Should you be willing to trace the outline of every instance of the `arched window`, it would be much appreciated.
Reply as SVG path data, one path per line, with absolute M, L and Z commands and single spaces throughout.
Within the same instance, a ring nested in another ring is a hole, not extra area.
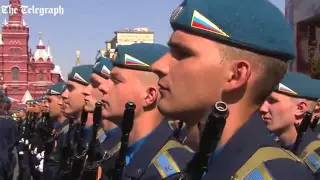
M 44 77 L 44 73 L 41 71 L 40 70 L 39 79 L 41 81 L 43 81 Z
M 15 67 L 14 66 L 11 70 L 12 78 L 12 80 L 17 81 L 19 80 L 20 71 L 19 68 Z

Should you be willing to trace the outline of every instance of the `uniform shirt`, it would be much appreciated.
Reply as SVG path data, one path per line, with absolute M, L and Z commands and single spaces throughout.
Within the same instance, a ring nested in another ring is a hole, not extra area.
M 174 136 L 174 132 L 176 127 L 174 124 L 167 121 L 163 121 L 153 132 L 145 141 L 135 153 L 130 162 L 125 168 L 123 174 L 122 179 L 171 179 L 169 178 L 176 179 L 180 172 L 184 169 L 187 162 L 191 159 L 193 154 L 190 149 L 184 146 L 177 142 Z M 163 152 L 161 149 L 172 142 L 178 145 Z
M 252 118 L 237 131 L 228 142 L 218 156 L 212 159 L 208 167 L 208 171 L 203 178 L 205 180 L 213 180 L 236 179 L 235 174 L 245 163 L 259 148 L 267 146 L 270 147 L 279 147 L 274 141 L 272 137 L 269 136 L 269 132 L 266 127 L 258 112 L 252 116 Z M 270 177 L 274 179 L 285 180 L 297 179 L 310 180 L 314 179 L 307 169 L 304 164 L 290 159 L 283 159 L 281 158 L 268 161 L 262 164 L 261 168 L 256 168 L 245 177 L 248 179 L 264 179 L 264 173 L 268 173 Z
M 106 154 L 102 165 L 101 171 L 101 176 L 102 180 L 109 179 L 107 178 L 112 176 L 112 170 L 114 166 L 116 159 L 117 159 L 120 148 L 121 143 L 120 142 L 122 133 L 120 128 L 115 128 L 109 132 L 106 133 L 107 136 L 103 142 L 103 149 Z
M 54 140 L 54 146 L 52 152 L 49 156 L 45 161 L 44 167 L 43 178 L 47 180 L 54 180 L 56 179 L 56 175 L 58 171 L 60 163 L 61 151 L 63 146 L 63 142 L 67 132 L 68 132 L 68 130 L 69 120 L 67 119 L 60 123 L 59 122 L 55 122 L 54 126 L 56 131 L 56 134 Z
M 318 140 L 317 139 L 317 134 L 310 129 L 308 129 L 302 138 L 303 138 L 301 142 L 298 147 L 297 152 L 296 154 L 304 160 L 306 164 L 309 169 L 310 173 L 314 175 L 317 180 L 320 180 L 320 173 L 319 175 L 320 167 L 320 141 Z M 317 144 L 313 151 L 304 152 L 304 151 L 309 144 L 314 142 L 314 143 L 318 143 Z M 294 146 L 294 144 L 291 145 L 283 146 L 285 149 L 292 150 L 292 149 Z M 305 158 L 301 157 L 305 154 Z

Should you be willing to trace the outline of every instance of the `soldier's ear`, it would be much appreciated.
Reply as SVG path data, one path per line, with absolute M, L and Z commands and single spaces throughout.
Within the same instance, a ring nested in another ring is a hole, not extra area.
M 229 78 L 224 87 L 224 91 L 227 92 L 237 90 L 242 88 L 240 87 L 244 87 L 246 86 L 251 75 L 251 65 L 248 61 L 244 60 L 231 60 L 229 66 L 230 64 L 230 71 Z
M 142 105 L 144 108 L 156 105 L 157 103 L 158 98 L 159 94 L 157 89 L 158 88 L 150 86 L 152 87 L 148 87 L 144 93 L 143 93 L 144 95 Z
M 314 109 L 313 108 L 313 112 L 319 114 L 320 112 L 320 101 L 319 99 L 316 103 L 316 105 Z
M 296 104 L 296 108 L 295 115 L 300 118 L 300 117 L 304 117 L 302 116 L 304 115 L 307 110 L 308 112 L 308 107 L 306 102 L 305 101 L 301 101 Z

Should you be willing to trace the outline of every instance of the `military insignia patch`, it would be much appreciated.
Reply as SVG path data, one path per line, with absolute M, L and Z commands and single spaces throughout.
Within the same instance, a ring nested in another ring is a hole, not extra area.
M 155 159 L 154 165 L 160 174 L 162 179 L 165 179 L 167 177 L 180 172 L 180 170 L 178 166 L 175 161 L 174 161 L 172 157 L 168 152 L 165 152 L 159 156 Z
M 149 65 L 141 61 L 136 58 L 133 57 L 127 54 L 125 54 L 125 65 L 129 65 L 140 66 L 145 66 L 150 67 Z
M 101 70 L 101 74 L 108 75 L 106 76 L 110 75 L 111 72 L 104 64 Z
M 310 152 L 304 159 L 304 161 L 307 165 L 312 171 L 314 173 L 316 173 L 320 167 L 320 159 L 319 155 L 318 155 L 314 152 Z
M 175 9 L 171 15 L 170 20 L 171 23 L 175 22 L 175 21 L 178 17 L 180 13 L 181 13 L 184 8 L 183 6 L 179 6 L 179 7 Z
M 81 77 L 78 73 L 75 73 L 73 77 L 75 80 L 81 81 L 85 83 L 89 83 Z
M 229 37 L 229 35 L 228 35 L 216 25 L 207 18 L 201 14 L 201 13 L 196 10 L 194 10 L 192 18 L 191 27 L 199 29 L 210 32 L 214 33 L 227 37 Z
M 288 87 L 281 83 L 279 83 L 278 91 L 291 94 L 294 95 L 298 95 L 298 93 L 297 93 Z
M 60 93 L 56 91 L 51 89 L 50 92 L 50 94 L 55 95 L 59 95 Z
M 269 171 L 265 166 L 266 165 L 262 164 L 260 165 L 248 174 L 245 178 L 246 180 L 253 179 L 259 179 L 268 180 L 272 180 L 274 179 L 271 175 Z

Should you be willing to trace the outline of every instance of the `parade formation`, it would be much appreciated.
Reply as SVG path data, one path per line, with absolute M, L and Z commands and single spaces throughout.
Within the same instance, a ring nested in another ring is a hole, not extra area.
M 66 81 L 58 82 L 49 87 L 41 98 L 27 101 L 25 107 L 13 110 L 11 106 L 12 102 L 5 92 L 0 92 L 0 180 L 127 180 L 131 179 L 224 180 L 308 180 L 319 179 L 320 157 L 319 123 L 320 111 L 320 81 L 301 73 L 287 71 L 287 62 L 296 57 L 295 45 L 292 36 L 292 30 L 281 12 L 267 0 L 184 0 L 169 18 L 173 31 L 167 46 L 153 43 L 136 43 L 129 45 L 118 45 L 112 59 L 102 55 L 92 59 L 92 64 L 74 66 L 69 73 Z

